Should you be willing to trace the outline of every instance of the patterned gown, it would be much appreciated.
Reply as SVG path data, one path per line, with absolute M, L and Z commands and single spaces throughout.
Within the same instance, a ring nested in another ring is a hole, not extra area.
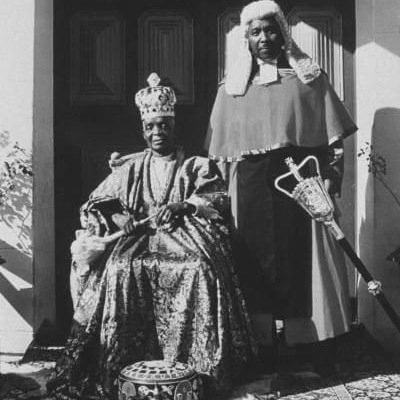
M 111 174 L 92 194 L 81 211 L 85 221 L 91 218 L 97 221 L 97 233 L 112 233 L 117 208 L 104 206 L 117 199 L 123 207 L 124 212 L 139 221 L 157 212 L 161 206 L 170 202 L 188 201 L 196 206 L 196 214 L 180 219 L 176 229 L 172 232 L 159 228 L 152 222 L 137 229 L 133 235 L 123 237 L 107 248 L 103 255 L 86 269 L 73 262 L 71 276 L 71 288 L 74 301 L 74 323 L 64 354 L 57 363 L 56 370 L 48 384 L 49 398 L 66 399 L 99 398 L 104 399 L 117 399 L 116 379 L 122 367 L 140 360 L 160 359 L 175 360 L 187 363 L 203 375 L 205 384 L 213 390 L 222 391 L 231 387 L 232 381 L 254 355 L 254 346 L 250 330 L 248 317 L 233 267 L 226 226 L 222 223 L 221 212 L 223 208 L 224 188 L 217 168 L 213 162 L 201 157 L 186 158 L 181 151 L 167 159 L 157 159 L 148 151 L 137 154 Z

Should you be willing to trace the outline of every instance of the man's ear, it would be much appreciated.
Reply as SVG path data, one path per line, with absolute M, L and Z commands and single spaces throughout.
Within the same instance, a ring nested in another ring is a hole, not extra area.
M 145 127 L 145 123 L 146 122 L 142 121 L 141 131 L 142 135 L 142 137 L 146 142 Z

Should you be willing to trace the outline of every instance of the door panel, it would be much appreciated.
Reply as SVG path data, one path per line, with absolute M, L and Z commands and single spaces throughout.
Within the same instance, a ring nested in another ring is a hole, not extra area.
M 180 11 L 153 10 L 143 13 L 138 20 L 138 62 L 139 66 L 138 73 L 138 86 L 146 82 L 149 74 L 155 71 L 168 82 L 163 83 L 170 86 L 174 89 L 177 99 L 178 104 L 194 105 L 195 101 L 194 97 L 193 50 L 193 19 L 190 14 Z
M 176 121 L 177 131 L 185 145 L 194 150 L 201 148 L 219 80 L 223 74 L 224 46 L 224 33 L 236 22 L 238 10 L 247 2 L 240 0 L 186 0 L 60 0 L 55 3 L 54 28 L 55 163 L 57 320 L 60 328 L 67 329 L 71 314 L 71 303 L 69 299 L 69 247 L 79 223 L 78 213 L 79 207 L 93 188 L 104 178 L 108 171 L 107 160 L 111 152 L 130 153 L 144 148 L 138 111 L 134 105 L 134 93 L 146 85 L 145 79 L 154 69 L 170 81 L 177 91 L 179 100 L 176 109 L 177 114 Z M 344 0 L 286 0 L 281 3 L 286 14 L 294 7 L 333 7 L 343 18 L 344 80 L 344 99 L 350 110 L 352 103 L 352 73 L 347 67 L 352 68 L 352 54 L 354 50 L 354 6 L 352 1 Z

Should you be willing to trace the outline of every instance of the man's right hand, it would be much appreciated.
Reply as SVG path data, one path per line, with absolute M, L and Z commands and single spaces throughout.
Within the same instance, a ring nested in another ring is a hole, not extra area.
M 136 228 L 136 221 L 132 218 L 130 218 L 125 224 L 123 227 L 123 232 L 124 230 L 125 235 L 132 235 Z

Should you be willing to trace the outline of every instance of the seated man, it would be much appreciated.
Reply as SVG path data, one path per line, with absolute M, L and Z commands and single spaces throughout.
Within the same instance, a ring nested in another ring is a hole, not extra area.
M 217 168 L 212 161 L 201 157 L 187 157 L 176 144 L 174 133 L 174 111 L 175 95 L 171 88 L 160 86 L 158 75 L 152 74 L 149 87 L 137 92 L 136 101 L 142 116 L 144 137 L 148 146 L 147 150 L 130 156 L 105 179 L 91 195 L 89 200 L 81 209 L 84 229 L 73 245 L 72 284 L 74 303 L 74 316 L 73 327 L 64 354 L 58 362 L 55 374 L 48 384 L 49 393 L 52 398 L 73 399 L 87 398 L 117 399 L 116 379 L 122 367 L 140 360 L 163 359 L 188 363 L 199 373 L 204 375 L 206 384 L 221 390 L 231 387 L 232 379 L 249 360 L 254 350 L 247 315 L 233 268 L 227 230 L 223 223 L 220 211 L 225 189 Z M 105 245 L 97 240 L 90 241 L 91 235 L 108 237 L 120 227 L 126 233 L 112 244 Z

